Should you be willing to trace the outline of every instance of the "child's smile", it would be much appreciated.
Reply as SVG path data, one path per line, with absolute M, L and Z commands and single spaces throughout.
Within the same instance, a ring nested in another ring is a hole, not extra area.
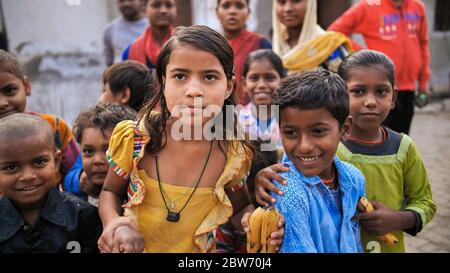
M 249 68 L 249 71 L 246 76 L 244 82 L 244 89 L 247 93 L 251 99 L 252 103 L 257 106 L 260 105 L 271 105 L 273 102 L 273 96 L 276 89 L 281 79 L 278 73 L 274 68 L 270 61 L 264 59 L 262 60 L 256 60 L 252 62 Z
M 0 191 L 7 195 L 19 205 L 32 205 L 43 201 L 54 181 L 57 170 L 54 148 L 48 144 L 48 138 L 40 134 L 39 136 L 13 141 L 7 144 L 0 144 L 0 149 L 2 156 L 0 162 Z
M 332 161 L 337 150 L 341 133 L 338 122 L 325 108 L 321 108 L 308 110 L 302 110 L 292 107 L 287 107 L 280 112 L 280 124 L 283 143 L 285 151 L 289 158 L 293 163 L 304 175 L 308 177 L 317 175 L 322 178 L 329 178 L 331 171 Z

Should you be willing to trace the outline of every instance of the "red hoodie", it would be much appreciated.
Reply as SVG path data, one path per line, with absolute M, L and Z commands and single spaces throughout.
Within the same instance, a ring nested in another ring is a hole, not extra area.
M 399 90 L 416 90 L 416 83 L 419 82 L 419 90 L 427 90 L 431 72 L 429 66 L 430 59 L 428 34 L 425 10 L 424 6 L 420 0 L 403 0 L 402 8 L 398 8 L 394 5 L 393 0 L 362 0 L 354 5 L 348 10 L 329 27 L 329 30 L 337 31 L 349 36 L 355 33 L 362 34 L 368 48 L 379 51 L 384 53 L 392 59 L 396 67 L 396 85 Z

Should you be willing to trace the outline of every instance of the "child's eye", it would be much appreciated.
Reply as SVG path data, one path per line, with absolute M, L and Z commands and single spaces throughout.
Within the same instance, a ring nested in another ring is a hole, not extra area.
M 249 81 L 253 82 L 257 82 L 259 80 L 259 76 L 253 75 L 248 78 L 249 80 Z
M 46 159 L 38 159 L 34 161 L 34 165 L 39 168 L 42 168 L 46 166 L 46 163 L 49 161 Z
M 236 2 L 236 8 L 240 10 L 245 8 L 245 6 L 242 2 L 238 2 L 237 4 Z
M 177 80 L 186 80 L 186 76 L 182 74 L 177 74 L 173 76 L 175 77 L 174 78 Z
M 212 81 L 216 79 L 216 76 L 215 75 L 207 74 L 209 75 L 205 75 L 205 77 L 204 77 L 206 81 Z
M 365 90 L 360 88 L 356 89 L 351 89 L 353 90 L 349 91 L 355 95 L 360 95 L 364 94 Z
M 83 148 L 83 153 L 84 157 L 92 157 L 94 154 L 94 150 L 89 148 L 85 148 L 84 150 Z
M 230 3 L 228 2 L 226 2 L 222 4 L 221 7 L 226 10 L 226 9 L 230 8 Z
M 282 131 L 282 134 L 287 138 L 296 138 L 298 135 L 296 131 L 292 130 L 286 130 Z
M 8 88 L 4 89 L 4 91 L 3 91 L 6 96 L 14 96 L 17 92 L 17 88 L 13 87 Z
M 18 166 L 13 164 L 8 164 L 10 165 L 5 165 L 1 167 L 1 171 L 3 171 L 7 173 L 12 173 L 18 170 L 19 168 Z
M 267 75 L 265 79 L 267 79 L 265 80 L 271 82 L 276 80 L 276 77 L 272 75 L 268 75 L 268 77 Z
M 322 136 L 326 134 L 328 130 L 327 128 L 319 128 L 321 127 L 312 129 L 312 134 L 316 136 Z
M 377 93 L 381 95 L 385 95 L 389 92 L 385 89 L 380 89 L 376 91 L 378 92 Z

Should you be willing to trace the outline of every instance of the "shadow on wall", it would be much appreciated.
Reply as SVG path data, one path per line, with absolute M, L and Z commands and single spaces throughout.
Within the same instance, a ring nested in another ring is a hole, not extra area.
M 78 113 L 96 104 L 102 89 L 102 75 L 104 68 L 103 59 L 103 55 L 95 53 L 87 53 L 76 51 L 70 51 L 67 53 L 54 53 L 47 51 L 38 52 L 37 46 L 31 44 L 26 46 L 35 49 L 30 52 L 24 48 L 18 48 L 19 58 L 24 65 L 26 75 L 29 77 L 32 87 L 32 93 L 27 102 L 27 111 L 49 113 L 54 114 L 62 118 L 71 126 Z

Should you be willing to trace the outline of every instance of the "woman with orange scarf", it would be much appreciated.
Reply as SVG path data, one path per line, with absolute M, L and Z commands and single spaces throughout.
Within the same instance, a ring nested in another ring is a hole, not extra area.
M 146 13 L 150 23 L 150 25 L 141 36 L 128 47 L 123 54 L 122 59 L 125 60 L 135 60 L 147 66 L 155 76 L 156 61 L 163 44 L 171 37 L 174 25 L 177 15 L 177 9 L 175 0 L 147 0 L 146 9 Z
M 272 48 L 270 41 L 257 33 L 248 31 L 246 28 L 246 23 L 250 14 L 249 1 L 251 0 L 218 0 L 217 5 L 216 12 L 224 31 L 224 35 L 233 49 L 235 56 L 235 74 L 237 85 L 235 93 L 236 102 L 242 105 L 246 105 L 250 101 L 248 96 L 243 90 L 241 85 L 242 79 L 242 72 L 245 61 L 248 55 L 255 50 L 267 48 L 268 49 Z

